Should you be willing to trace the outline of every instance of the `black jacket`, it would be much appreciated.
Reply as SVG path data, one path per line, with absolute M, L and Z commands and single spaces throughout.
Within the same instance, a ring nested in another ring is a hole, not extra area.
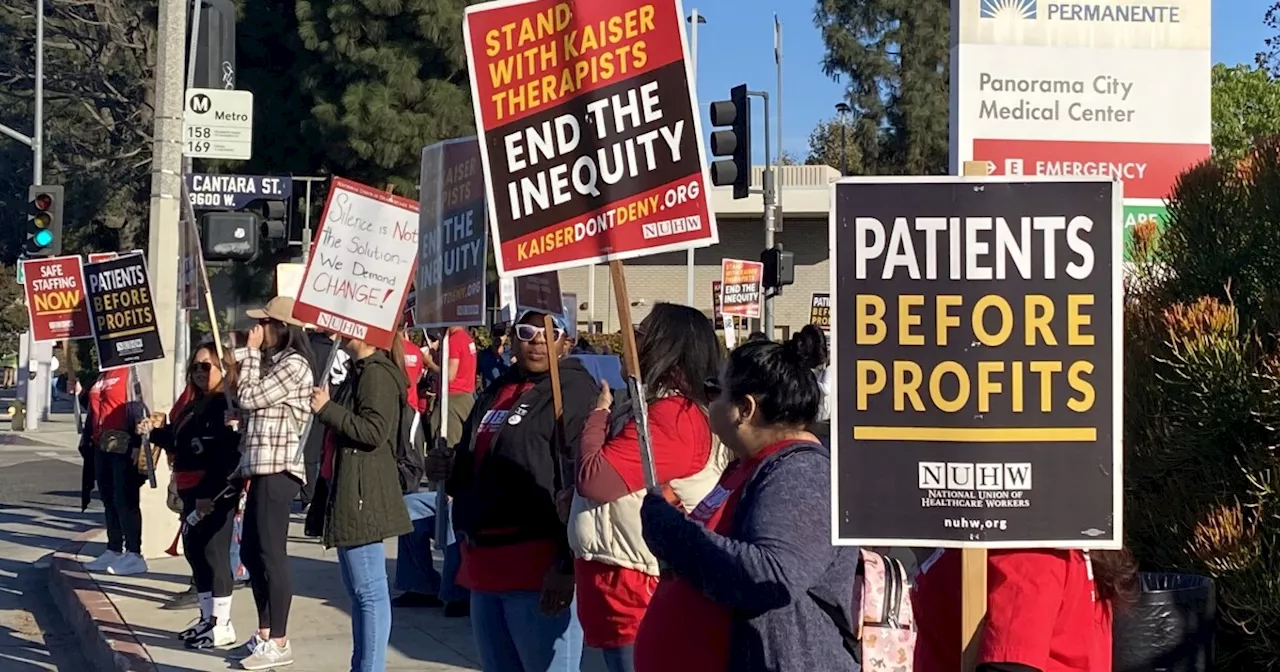
M 564 412 L 564 455 L 556 455 L 552 447 L 555 424 L 550 374 L 528 375 L 515 366 L 481 393 L 463 427 L 463 439 L 458 446 L 447 492 L 454 497 L 452 514 L 456 531 L 470 543 L 480 546 L 504 546 L 528 541 L 550 539 L 560 544 L 562 561 L 571 561 L 565 526 L 560 520 L 554 501 L 557 490 L 573 485 L 573 474 L 583 425 L 594 407 L 599 391 L 597 382 L 576 358 L 566 358 L 559 363 Z M 520 418 L 514 423 L 509 421 L 500 427 L 480 465 L 480 472 L 475 471 L 474 446 L 475 431 L 504 386 L 534 383 L 513 405 L 509 418 Z
M 234 471 L 240 460 L 240 435 L 225 424 L 225 412 L 230 408 L 225 394 L 217 392 L 206 401 L 192 400 L 177 418 L 165 427 L 153 429 L 150 436 L 152 443 L 163 448 L 174 457 L 173 468 L 175 472 L 203 471 L 204 475 L 197 486 L 189 491 L 197 498 L 213 498 L 226 487 L 230 474 Z
M 319 532 L 326 547 L 352 547 L 380 541 L 410 532 L 412 528 L 401 491 L 393 444 L 400 436 L 401 411 L 407 403 L 407 378 L 385 353 L 379 352 L 352 363 L 349 374 L 315 418 L 334 435 L 336 447 L 333 479 L 319 482 L 306 525 L 310 533 Z

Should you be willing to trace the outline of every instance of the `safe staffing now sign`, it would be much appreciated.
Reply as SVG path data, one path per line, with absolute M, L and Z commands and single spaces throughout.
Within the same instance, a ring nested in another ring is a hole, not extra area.
M 88 338 L 93 336 L 85 295 L 82 264 L 79 256 L 66 256 L 22 261 L 22 269 L 26 279 L 25 286 L 28 312 L 33 336 L 36 341 L 49 341 Z

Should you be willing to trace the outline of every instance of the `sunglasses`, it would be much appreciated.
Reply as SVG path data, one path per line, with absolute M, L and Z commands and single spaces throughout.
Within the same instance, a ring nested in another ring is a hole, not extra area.
M 515 327 L 515 335 L 517 339 L 523 342 L 530 342 L 536 339 L 540 335 L 545 335 L 545 327 L 526 324 L 517 324 Z M 561 340 L 565 334 L 564 330 L 557 327 L 553 329 L 554 340 Z
M 207 373 L 213 370 L 214 366 L 214 363 L 209 361 L 202 361 L 194 363 L 194 368 L 197 370 L 202 371 Z

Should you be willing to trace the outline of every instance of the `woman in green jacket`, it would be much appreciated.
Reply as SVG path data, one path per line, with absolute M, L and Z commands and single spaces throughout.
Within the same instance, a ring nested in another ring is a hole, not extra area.
M 403 354 L 399 341 L 394 341 L 390 353 L 353 338 L 343 347 L 351 356 L 349 373 L 331 399 L 324 388 L 313 389 L 312 411 L 326 430 L 320 478 L 308 516 L 307 532 L 321 537 L 325 548 L 337 547 L 342 580 L 353 602 L 352 615 L 353 650 L 350 669 L 354 672 L 383 672 L 391 628 L 391 608 L 383 541 L 412 531 L 399 481 L 394 442 L 399 440 L 402 411 L 406 406 L 407 377 L 403 369 Z

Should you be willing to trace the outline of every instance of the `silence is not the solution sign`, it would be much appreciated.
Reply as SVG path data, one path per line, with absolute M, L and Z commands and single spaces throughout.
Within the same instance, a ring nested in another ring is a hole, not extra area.
M 1122 538 L 1121 379 L 1122 233 L 1120 184 L 1094 179 L 1036 181 L 1025 178 L 865 178 L 835 184 L 832 308 L 833 353 L 838 379 L 847 383 L 833 390 L 833 488 L 837 498 L 834 526 L 837 543 L 880 546 L 1119 548 Z

